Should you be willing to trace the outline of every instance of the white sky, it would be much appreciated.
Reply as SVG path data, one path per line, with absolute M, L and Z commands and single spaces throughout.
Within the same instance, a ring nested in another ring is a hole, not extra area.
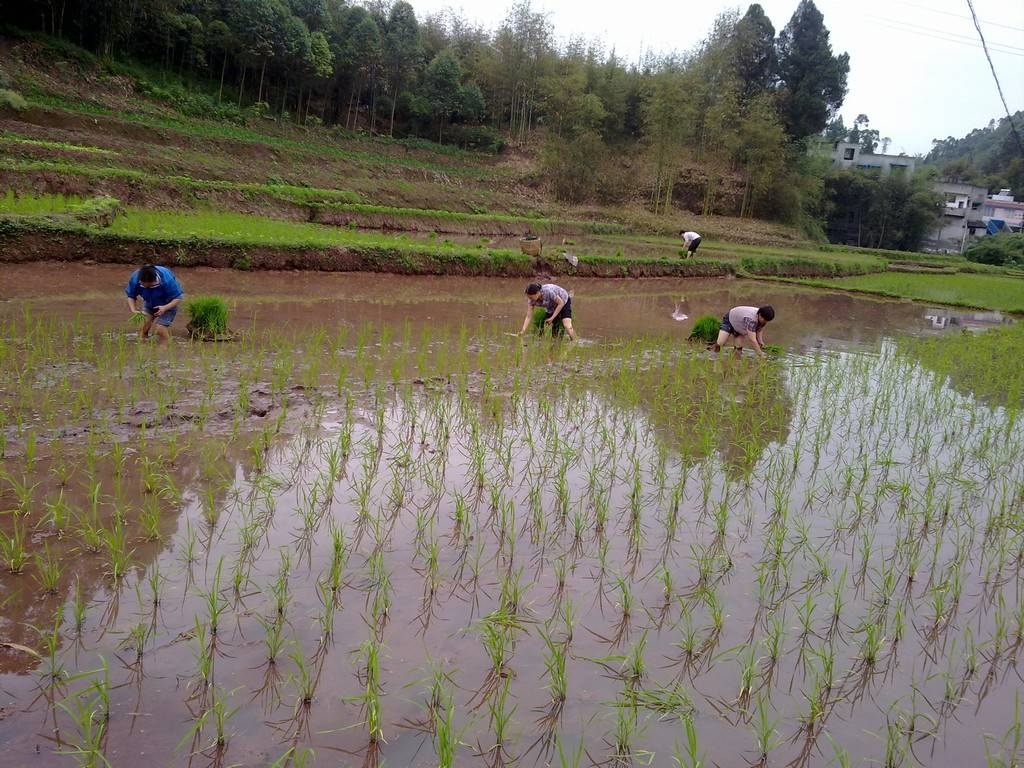
M 815 0 L 831 33 L 832 51 L 850 53 L 849 90 L 841 112 L 848 126 L 860 112 L 871 117 L 871 126 L 893 139 L 888 152 L 928 153 L 933 138 L 959 137 L 1005 113 L 970 16 L 966 0 L 866 0 L 857 3 Z M 718 13 L 734 6 L 728 3 L 667 2 L 663 0 L 632 0 L 627 4 L 584 0 L 534 0 L 534 9 L 549 12 L 560 41 L 576 36 L 599 40 L 625 58 L 636 60 L 645 49 L 660 52 L 689 49 L 706 35 Z M 1024 107 L 1024 2 L 1020 0 L 973 0 L 1011 113 Z M 512 2 L 489 0 L 465 3 L 458 0 L 411 0 L 419 17 L 452 7 L 460 17 L 494 28 L 501 22 Z M 778 31 L 789 21 L 798 0 L 762 0 L 761 5 Z

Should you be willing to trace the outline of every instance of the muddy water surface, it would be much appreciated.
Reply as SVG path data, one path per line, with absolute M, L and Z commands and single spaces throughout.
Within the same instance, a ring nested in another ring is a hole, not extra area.
M 858 764 L 965 766 L 1013 756 L 1018 657 L 1024 636 L 1019 589 L 1022 543 L 1017 517 L 1024 494 L 1020 416 L 957 394 L 895 349 L 892 336 L 998 323 L 1002 319 L 734 281 L 569 281 L 585 346 L 519 343 L 502 335 L 521 321 L 521 282 L 180 270 L 187 291 L 227 294 L 244 340 L 226 345 L 177 344 L 169 354 L 131 344 L 119 287 L 124 269 L 34 265 L 3 270 L 0 315 L 10 333 L 0 350 L 3 451 L 0 530 L 0 762 L 5 765 L 268 765 L 288 753 L 317 765 L 439 765 L 439 735 L 450 725 L 455 765 L 542 764 L 583 744 L 581 764 L 669 765 L 691 722 L 707 764 L 831 765 L 838 749 Z M 742 303 L 772 302 L 779 314 L 768 337 L 790 350 L 783 361 L 717 360 L 682 343 L 694 316 Z M 8 565 L 20 547 L 30 553 L 14 574 Z
M 778 316 L 766 334 L 767 340 L 802 349 L 868 344 L 901 333 L 921 334 L 960 327 L 985 328 L 1011 321 L 1001 314 L 930 308 L 923 305 L 740 280 L 646 279 L 611 280 L 558 278 L 558 282 L 573 293 L 574 322 L 583 337 L 603 338 L 660 332 L 686 338 L 696 318 L 708 313 L 719 317 L 732 306 L 772 304 Z M 279 272 L 245 272 L 200 268 L 175 269 L 188 295 L 216 293 L 231 299 L 233 328 L 276 326 L 315 327 L 374 322 L 454 327 L 498 323 L 517 331 L 524 315 L 524 280 L 490 278 L 420 277 L 358 273 Z M 105 327 L 125 327 L 126 313 L 121 292 L 131 270 L 114 266 L 34 263 L 0 267 L 0 317 L 19 314 L 24 306 L 78 317 Z M 181 312 L 175 328 L 181 334 L 185 323 Z

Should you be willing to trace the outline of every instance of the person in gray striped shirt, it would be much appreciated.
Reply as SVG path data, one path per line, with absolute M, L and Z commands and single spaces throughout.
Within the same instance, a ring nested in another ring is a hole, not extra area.
M 766 324 L 775 318 L 775 313 L 773 307 L 767 305 L 759 308 L 751 306 L 738 306 L 733 308 L 723 317 L 716 343 L 712 347 L 714 351 L 719 352 L 723 346 L 727 345 L 730 339 L 735 339 L 736 351 L 740 352 L 745 341 L 761 356 L 765 355 L 764 349 L 763 330 Z
M 563 288 L 552 283 L 544 284 L 532 283 L 526 287 L 528 306 L 520 334 L 525 334 L 529 327 L 533 316 L 533 310 L 537 307 L 543 306 L 547 313 L 545 324 L 550 325 L 559 320 L 572 341 L 577 341 L 572 324 L 572 300 L 568 292 Z

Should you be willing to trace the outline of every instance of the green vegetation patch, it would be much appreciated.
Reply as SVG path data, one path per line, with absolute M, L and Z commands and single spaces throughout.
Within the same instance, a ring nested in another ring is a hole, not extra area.
M 0 108 L 7 108 L 16 111 L 23 111 L 28 107 L 28 103 L 24 97 L 19 93 L 13 90 L 5 88 L 0 88 Z
M 303 205 L 319 203 L 354 204 L 361 200 L 359 193 L 346 190 L 299 186 L 282 183 L 269 183 L 239 182 L 215 179 L 201 179 L 184 175 L 160 176 L 136 169 L 119 166 L 92 166 L 57 160 L 23 160 L 12 158 L 0 158 L 0 169 L 23 173 L 51 172 L 82 176 L 88 178 L 106 178 L 121 179 L 153 185 L 165 184 L 181 189 L 191 190 L 232 191 L 250 195 L 261 195 Z
M 971 246 L 965 254 L 969 261 L 987 265 L 1024 267 L 1024 232 L 1014 234 L 1003 234 L 992 237 L 985 237 Z
M 797 277 L 823 277 L 866 274 L 883 271 L 887 268 L 887 262 L 878 258 L 851 258 L 835 259 L 807 256 L 747 256 L 740 259 L 741 269 L 747 273 L 760 276 Z
M 810 284 L 894 297 L 934 302 L 958 306 L 989 309 L 1024 314 L 1024 281 L 1008 275 L 974 274 L 961 273 L 950 275 L 940 274 L 884 272 L 825 281 L 815 281 Z
M 185 301 L 185 309 L 189 316 L 189 330 L 197 334 L 215 336 L 227 333 L 228 309 L 226 301 L 218 296 L 198 296 Z
M 924 339 L 912 337 L 901 338 L 899 346 L 900 351 L 936 373 L 958 391 L 1019 410 L 1024 400 L 1024 325 L 1016 324 L 975 334 L 966 330 L 959 334 Z
M 0 215 L 34 218 L 39 217 L 59 218 L 66 217 L 76 220 L 84 224 L 109 225 L 122 209 L 120 201 L 109 196 L 85 197 L 73 195 L 18 195 L 9 189 L 0 199 Z
M 54 150 L 113 156 L 121 153 L 115 151 L 92 146 L 74 144 L 66 142 L 61 142 L 33 139 L 13 134 L 8 134 L 0 138 L 0 142 L 37 147 Z
M 702 342 L 710 344 L 716 342 L 721 325 L 720 319 L 713 315 L 705 315 L 696 320 L 689 336 L 690 340 Z

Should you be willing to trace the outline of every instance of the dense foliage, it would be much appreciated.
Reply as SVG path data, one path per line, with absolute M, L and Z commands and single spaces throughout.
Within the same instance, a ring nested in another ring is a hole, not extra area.
M 987 187 L 992 193 L 1004 187 L 1024 192 L 1024 159 L 1012 133 L 1009 119 L 991 120 L 986 127 L 973 130 L 967 136 L 958 139 L 951 136 L 945 139 L 933 141 L 933 150 L 926 156 L 926 161 L 939 167 L 946 178 Z M 1013 114 L 1013 122 L 1019 132 L 1024 131 L 1024 109 Z
M 656 211 L 682 205 L 692 210 L 803 221 L 818 204 L 821 174 L 804 162 L 804 138 L 820 132 L 844 100 L 848 67 L 847 55 L 833 55 L 823 17 L 811 0 L 803 0 L 779 35 L 760 6 L 724 14 L 694 50 L 628 65 L 598 44 L 572 40 L 558 47 L 549 18 L 520 0 L 497 30 L 489 31 L 444 14 L 419 19 L 407 2 L 354 5 L 338 0 L 170 0 L 142 4 L 128 0 L 27 0 L 5 5 L 0 21 L 74 42 L 109 62 L 138 61 L 158 69 L 161 76 L 143 79 L 149 93 L 193 114 L 243 118 L 250 113 L 392 134 L 418 135 L 469 146 L 498 148 L 506 138 L 524 146 L 543 141 L 544 180 L 564 200 L 616 200 L 639 189 Z
M 965 253 L 967 259 L 974 262 L 993 265 L 1024 267 L 1024 234 L 1019 233 L 1015 234 L 1004 234 L 983 238 L 972 245 Z
M 873 248 L 912 251 L 918 249 L 940 211 L 941 197 L 934 187 L 932 174 L 920 171 L 909 177 L 899 174 L 882 176 L 877 173 L 843 169 L 832 172 L 825 178 L 827 228 L 829 239 L 833 242 Z

